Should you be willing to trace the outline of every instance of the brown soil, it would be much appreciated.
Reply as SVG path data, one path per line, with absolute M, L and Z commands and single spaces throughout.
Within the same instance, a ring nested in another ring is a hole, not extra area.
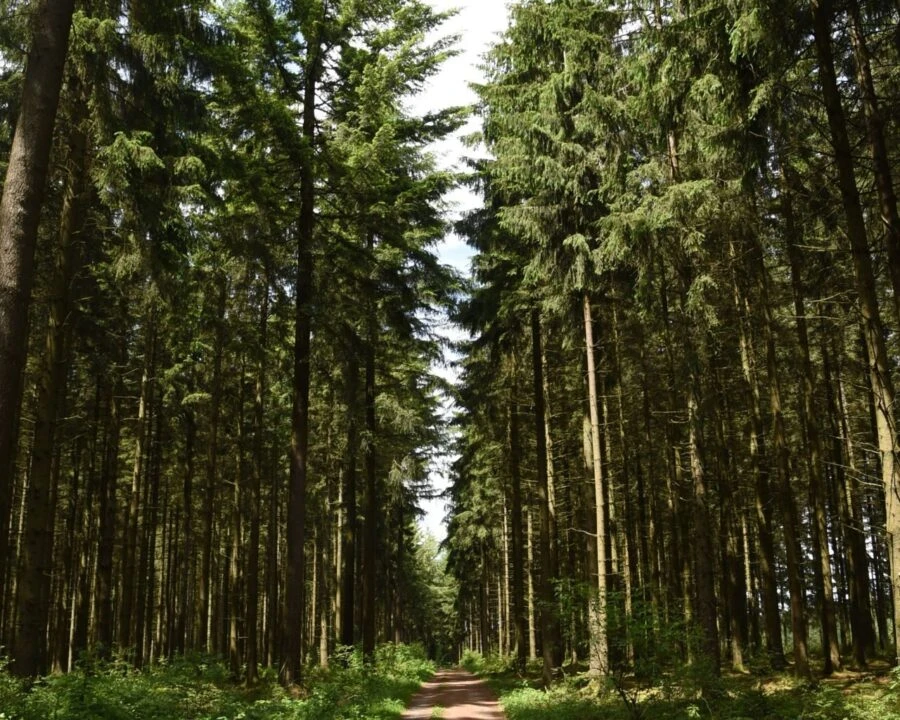
M 486 684 L 464 669 L 438 671 L 413 698 L 410 707 L 401 717 L 405 720 L 428 720 L 432 718 L 440 718 L 444 720 L 505 720 L 495 696 Z M 435 714 L 435 707 L 440 709 L 439 714 Z

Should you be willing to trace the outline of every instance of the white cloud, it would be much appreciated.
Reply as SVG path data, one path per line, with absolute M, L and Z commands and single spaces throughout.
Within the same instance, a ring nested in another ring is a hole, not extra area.
M 485 53 L 507 26 L 508 9 L 506 0 L 429 0 L 432 7 L 442 12 L 455 8 L 459 11 L 440 28 L 439 36 L 460 35 L 459 54 L 448 60 L 437 75 L 431 79 L 424 91 L 411 102 L 412 112 L 425 112 L 452 106 L 464 106 L 474 104 L 477 98 L 469 84 L 485 81 L 480 68 Z M 477 153 L 464 146 L 461 138 L 478 129 L 477 120 L 473 119 L 466 126 L 449 138 L 430 148 L 442 168 L 462 170 L 460 159 Z M 472 251 L 457 235 L 449 234 L 437 249 L 441 262 L 452 265 L 465 274 L 469 273 Z M 447 535 L 443 522 L 446 508 L 443 498 L 422 502 L 425 517 L 420 521 L 425 530 L 440 541 Z M 479 206 L 479 197 L 465 189 L 457 189 L 447 199 L 451 207 L 449 216 L 452 220 L 462 213 Z M 449 484 L 446 464 L 452 460 L 449 456 L 438 462 L 442 467 L 434 472 L 431 479 L 436 491 L 443 491 Z M 448 337 L 459 339 L 459 329 L 449 327 L 444 330 Z M 453 368 L 441 368 L 440 374 L 454 376 Z

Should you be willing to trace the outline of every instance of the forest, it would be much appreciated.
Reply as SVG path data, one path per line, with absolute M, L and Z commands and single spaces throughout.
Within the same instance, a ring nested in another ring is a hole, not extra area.
M 419 108 L 416 100 L 466 41 L 441 29 L 451 14 L 419 0 L 0 0 L 0 660 L 0 718 L 394 718 L 436 666 L 461 664 L 489 679 L 510 720 L 670 717 L 900 719 L 900 433 L 895 388 L 900 376 L 900 218 L 894 181 L 900 169 L 900 2 L 896 0 L 514 0 L 506 29 L 483 57 L 475 106 Z M 447 538 L 439 546 L 417 523 L 448 457 Z M 470 153 L 446 170 L 432 148 L 465 128 Z M 468 274 L 440 260 L 440 245 L 455 234 L 474 252 Z M 456 219 L 447 194 L 462 186 L 477 194 L 479 206 Z

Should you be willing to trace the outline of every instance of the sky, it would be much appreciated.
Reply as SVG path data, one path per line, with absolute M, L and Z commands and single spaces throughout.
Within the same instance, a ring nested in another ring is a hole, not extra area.
M 424 90 L 411 104 L 413 112 L 423 112 L 450 106 L 474 104 L 476 97 L 469 84 L 484 81 L 478 66 L 482 56 L 507 25 L 507 0 L 429 0 L 431 6 L 440 11 L 456 8 L 459 12 L 442 26 L 441 35 L 458 34 L 460 38 L 458 46 L 459 54 L 448 60 Z M 473 118 L 469 123 L 451 137 L 433 146 L 431 150 L 442 168 L 463 169 L 459 159 L 474 153 L 472 149 L 464 147 L 461 138 L 479 129 L 477 119 Z M 452 265 L 468 275 L 472 252 L 462 239 L 451 233 L 439 244 L 438 253 L 441 262 Z M 447 535 L 443 524 L 446 511 L 444 499 L 438 499 L 421 503 L 426 514 L 420 523 L 424 530 L 440 541 Z M 477 206 L 481 200 L 470 192 L 461 188 L 448 195 L 447 200 L 450 205 L 449 219 L 455 219 L 462 213 Z M 443 458 L 437 462 L 431 479 L 435 489 L 441 491 L 447 487 L 446 466 L 452 459 Z M 452 380 L 456 377 L 451 367 L 440 368 L 440 374 Z M 442 329 L 445 335 L 454 339 L 458 334 L 451 326 Z

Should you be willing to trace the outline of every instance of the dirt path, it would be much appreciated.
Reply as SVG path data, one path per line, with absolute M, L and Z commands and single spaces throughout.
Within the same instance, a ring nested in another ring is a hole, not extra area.
M 429 720 L 434 717 L 443 720 L 505 720 L 496 697 L 484 682 L 464 669 L 438 671 L 420 690 L 413 698 L 410 707 L 401 717 L 405 720 Z M 440 714 L 434 714 L 435 707 L 441 709 Z

